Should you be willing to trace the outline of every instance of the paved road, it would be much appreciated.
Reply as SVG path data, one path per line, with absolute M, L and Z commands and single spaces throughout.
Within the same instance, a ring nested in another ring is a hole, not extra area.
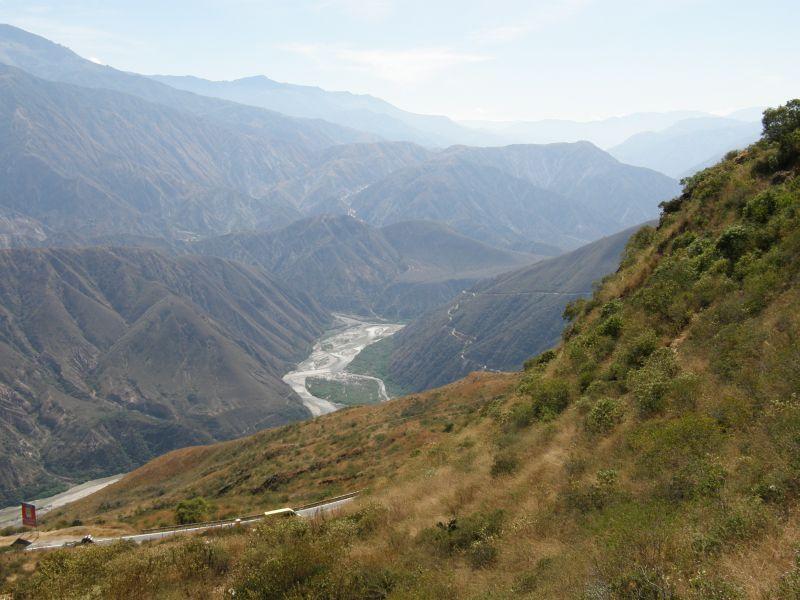
M 261 521 L 264 517 L 261 516 L 239 521 L 197 526 L 193 527 L 113 537 L 94 539 L 95 544 L 108 544 L 119 541 L 128 540 L 139 543 L 167 538 L 172 536 L 205 531 L 213 529 L 243 526 Z M 297 515 L 307 518 L 313 518 L 335 510 L 355 499 L 354 497 L 340 499 L 313 507 L 295 510 Z M 39 542 L 35 542 L 26 548 L 27 551 L 54 549 L 72 545 L 78 540 L 72 538 L 67 540 L 50 540 Z

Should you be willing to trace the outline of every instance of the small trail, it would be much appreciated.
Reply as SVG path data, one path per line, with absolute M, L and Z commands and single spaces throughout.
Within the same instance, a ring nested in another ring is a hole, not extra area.
M 480 370 L 494 372 L 501 372 L 498 370 L 489 368 L 487 364 L 479 364 L 473 359 L 466 357 L 470 345 L 476 341 L 475 337 L 459 331 L 452 325 L 455 313 L 460 309 L 463 299 L 455 302 L 447 311 L 448 322 L 450 325 L 450 335 L 463 345 L 459 353 L 459 358 L 465 366 L 471 363 L 476 366 L 476 370 Z M 475 292 L 463 290 L 460 295 L 466 299 L 473 299 L 478 296 L 509 297 L 524 295 L 545 295 L 579 297 L 583 297 L 591 294 L 591 292 L 567 292 L 547 290 L 530 290 L 515 292 L 482 292 L 479 294 Z

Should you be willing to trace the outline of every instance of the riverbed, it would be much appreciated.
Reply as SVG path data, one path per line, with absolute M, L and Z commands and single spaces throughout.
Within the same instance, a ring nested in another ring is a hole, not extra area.
M 384 383 L 380 378 L 350 373 L 345 373 L 345 369 L 362 349 L 399 331 L 404 325 L 398 324 L 369 322 L 343 315 L 336 315 L 340 326 L 330 332 L 315 344 L 309 357 L 298 365 L 297 369 L 284 375 L 283 379 L 299 396 L 313 416 L 317 416 L 335 411 L 343 406 L 314 396 L 306 388 L 306 379 L 313 376 L 325 379 L 333 379 L 338 381 L 357 380 L 371 380 L 377 382 L 382 400 L 389 400 Z
M 338 325 L 316 342 L 309 357 L 298 365 L 297 369 L 283 376 L 283 380 L 294 389 L 314 417 L 337 410 L 343 406 L 314 396 L 306 389 L 306 379 L 311 376 L 340 381 L 372 380 L 378 383 L 381 400 L 389 400 L 384 383 L 381 379 L 365 375 L 346 373 L 345 369 L 362 349 L 399 331 L 404 325 L 398 324 L 370 322 L 343 315 L 336 315 Z M 37 506 L 37 514 L 41 515 L 54 509 L 87 496 L 121 479 L 124 474 L 84 482 L 56 495 L 30 501 Z M 19 505 L 0 509 L 0 528 L 21 525 L 21 514 Z

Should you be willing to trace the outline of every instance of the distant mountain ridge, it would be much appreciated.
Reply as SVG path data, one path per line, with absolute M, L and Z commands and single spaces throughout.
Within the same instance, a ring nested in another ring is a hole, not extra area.
M 309 293 L 330 310 L 406 320 L 446 301 L 459 291 L 479 280 L 536 261 L 535 256 L 498 249 L 461 235 L 439 223 L 418 221 L 398 223 L 380 230 L 346 215 L 323 215 L 298 221 L 283 229 L 271 232 L 233 234 L 201 241 L 188 247 L 191 251 L 235 260 L 263 268 Z
M 209 257 L 172 258 L 147 250 L 94 248 L 77 250 L 0 250 L 0 483 L 0 501 L 4 504 L 46 489 L 63 480 L 88 479 L 127 470 L 169 449 L 227 438 L 307 417 L 309 413 L 281 377 L 294 361 L 300 360 L 331 319 L 307 294 L 289 288 L 264 274 L 239 264 Z
M 761 121 L 744 121 L 719 117 L 700 117 L 680 121 L 661 131 L 640 133 L 609 149 L 609 153 L 621 161 L 633 165 L 647 167 L 677 178 L 688 176 L 701 169 L 716 163 L 729 151 L 746 147 L 758 139 L 761 132 Z
M 84 59 L 68 49 L 39 36 L 9 25 L 0 24 L 0 63 L 19 68 L 39 78 L 96 89 L 107 89 L 135 96 L 148 101 L 189 112 L 196 116 L 215 121 L 239 132 L 262 137 L 269 142 L 280 142 L 310 151 L 341 143 L 376 141 L 374 136 L 317 119 L 296 119 L 276 112 L 181 91 L 138 74 L 125 72 Z
M 175 88 L 206 96 L 225 99 L 248 105 L 257 106 L 295 117 L 318 118 L 351 128 L 376 134 L 388 140 L 412 142 L 431 147 L 442 147 L 454 144 L 503 144 L 503 139 L 491 134 L 464 127 L 446 117 L 412 113 L 398 108 L 385 101 L 373 96 L 339 91 L 329 91 L 316 87 L 277 82 L 264 76 L 255 76 L 229 81 L 212 81 L 190 76 L 176 76 L 154 75 L 153 79 Z
M 674 196 L 679 190 L 677 182 L 653 171 L 625 165 L 591 144 L 584 142 L 571 144 L 521 145 L 498 148 L 453 147 L 418 166 L 398 170 L 352 197 L 350 207 L 356 215 L 377 226 L 413 219 L 439 220 L 466 235 L 496 246 L 521 247 L 532 241 L 572 249 L 626 227 L 655 217 L 658 213 L 658 203 Z
M 682 122 L 700 118 L 722 118 L 703 111 L 682 110 L 662 112 L 642 112 L 596 120 L 580 121 L 561 119 L 546 119 L 535 121 L 461 121 L 463 125 L 502 137 L 509 143 L 542 144 L 561 142 L 589 141 L 604 149 L 609 149 L 640 133 L 649 133 L 662 131 Z M 760 122 L 762 107 L 753 107 L 735 111 L 723 117 L 741 122 Z

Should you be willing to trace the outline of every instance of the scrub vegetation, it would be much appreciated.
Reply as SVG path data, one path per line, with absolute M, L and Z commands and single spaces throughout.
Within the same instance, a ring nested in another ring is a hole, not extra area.
M 319 521 L 290 520 L 262 524 L 250 530 L 135 547 L 127 545 L 57 551 L 42 557 L 36 570 L 6 585 L 18 598 L 68 597 L 369 598 L 783 599 L 800 597 L 800 482 L 800 101 L 766 113 L 764 139 L 685 181 L 684 194 L 664 204 L 660 224 L 637 232 L 628 243 L 620 269 L 597 285 L 592 297 L 567 306 L 569 323 L 559 348 L 528 361 L 522 374 L 475 374 L 447 387 L 373 407 L 359 407 L 233 442 L 172 453 L 143 467 L 126 480 L 49 517 L 146 523 L 178 497 L 208 496 L 220 510 L 274 504 L 365 487 L 365 493 L 342 515 Z M 114 495 L 120 504 L 103 508 L 99 502 Z

